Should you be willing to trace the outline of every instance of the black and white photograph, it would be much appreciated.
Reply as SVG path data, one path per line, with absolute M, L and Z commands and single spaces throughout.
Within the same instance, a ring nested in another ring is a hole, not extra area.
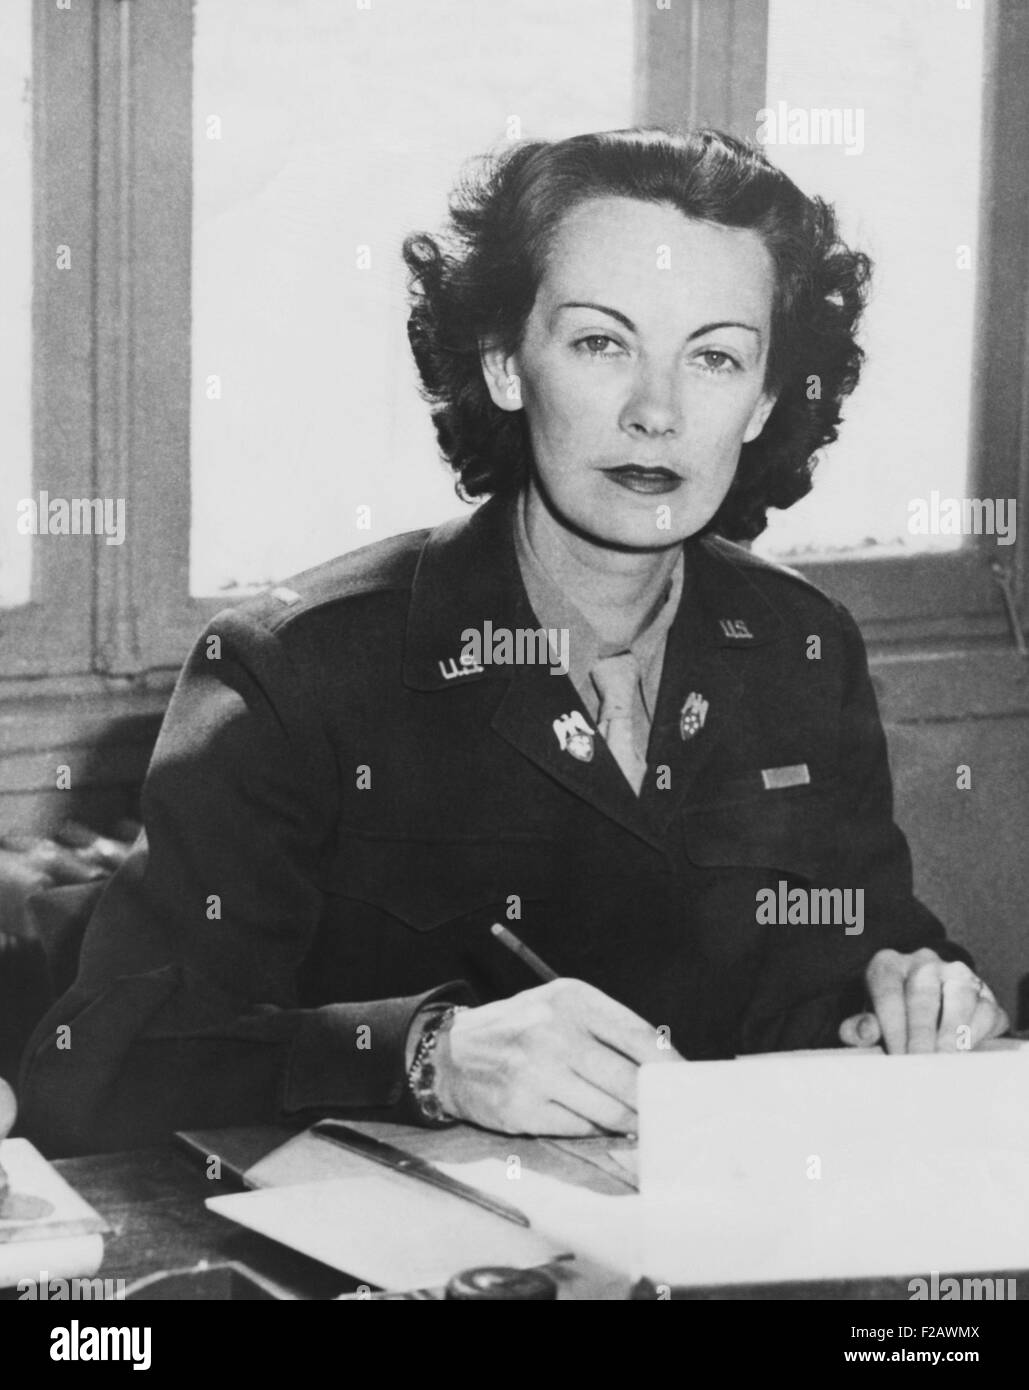
M 1004 1366 L 1029 1279 L 1029 628 L 1029 13 L 1017 0 L 0 0 L 0 1304 L 25 1374 L 70 1361 L 149 1371 L 256 1369 L 290 1323 L 225 1306 L 248 1301 L 680 1301 L 702 1366 L 830 1369 L 863 1363 Z M 327 1356 L 347 1319 L 320 1308 L 299 1315 Z M 195 1339 L 232 1327 L 210 1358 Z

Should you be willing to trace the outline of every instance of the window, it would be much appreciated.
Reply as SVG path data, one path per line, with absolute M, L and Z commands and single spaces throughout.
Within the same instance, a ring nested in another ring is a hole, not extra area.
M 93 445 L 93 334 L 94 182 L 88 142 L 94 123 L 90 14 L 11 0 L 0 23 L 0 59 L 3 65 L 0 125 L 4 133 L 5 193 L 0 341 L 4 367 L 3 462 L 0 501 L 3 506 L 3 596 L 0 607 L 0 676 L 37 678 L 89 671 L 93 652 L 93 610 L 96 552 L 93 536 L 20 533 L 23 500 L 82 498 L 95 495 Z M 30 124 L 27 92 L 34 93 Z
M 771 512 L 769 528 L 754 549 L 788 559 L 870 550 L 871 555 L 960 548 L 961 535 L 909 529 L 913 500 L 967 496 L 974 340 L 983 69 L 983 7 L 940 6 L 936 0 L 837 0 L 829 17 L 810 0 L 770 0 L 765 116 L 759 127 L 769 155 L 798 185 L 835 203 L 845 240 L 871 254 L 875 265 L 872 296 L 861 336 L 867 355 L 859 389 L 847 403 L 840 439 L 824 451 L 812 493 L 786 512 Z
M 846 229 L 862 244 L 861 220 L 880 210 L 880 297 L 868 315 L 869 373 L 849 406 L 836 457 L 822 467 L 815 494 L 775 522 L 757 548 L 786 551 L 821 528 L 824 551 L 873 540 L 857 554 L 794 560 L 811 578 L 846 601 L 872 641 L 954 640 L 1008 636 L 1009 624 L 990 562 L 1000 562 L 1023 599 L 1026 541 L 999 548 L 993 536 L 969 536 L 958 549 L 920 554 L 890 554 L 910 546 L 908 502 L 933 489 L 980 498 L 1025 500 L 1019 469 L 1026 452 L 1027 307 L 1026 252 L 1029 245 L 1029 176 L 1020 154 L 1029 124 L 1029 103 L 1024 76 L 1029 55 L 1029 12 L 1014 0 L 958 0 L 952 5 L 916 0 L 902 6 L 859 0 L 818 7 L 806 0 L 726 0 L 725 5 L 639 6 L 637 119 L 675 125 L 713 124 L 759 140 L 764 110 L 854 107 L 880 102 L 878 133 L 870 118 L 860 159 L 835 148 L 776 146 L 768 152 L 807 188 L 840 200 Z M 934 298 L 929 313 L 938 342 L 922 343 L 924 374 L 910 394 L 928 401 L 926 426 L 909 433 L 897 383 L 899 341 L 890 319 L 910 313 L 904 277 L 912 264 Z M 914 203 L 927 210 L 928 237 L 921 246 L 910 236 L 915 217 L 888 216 L 890 199 Z M 847 501 L 847 449 L 868 478 L 870 500 Z M 895 492 L 889 482 L 891 446 L 905 481 Z M 913 69 L 908 81 L 895 65 L 905 46 Z M 944 54 L 950 67 L 942 91 L 933 85 Z M 937 451 L 923 464 L 923 433 Z M 892 68 L 881 87 L 875 75 L 888 61 Z M 876 332 L 883 351 L 872 356 Z M 960 254 L 972 250 L 967 270 Z
M 366 543 L 465 511 L 439 453 L 406 338 L 406 272 L 399 249 L 406 233 L 442 224 L 448 192 L 464 160 L 524 136 L 550 138 L 631 123 L 632 8 L 620 0 L 522 0 L 510 6 L 484 6 L 480 0 L 396 0 L 366 8 L 324 0 L 197 0 L 194 47 L 190 589 L 200 597 L 267 583 Z
M 5 461 L 0 477 L 0 516 L 4 517 L 3 544 L 0 548 L 0 608 L 21 607 L 30 597 L 31 536 L 16 529 L 20 501 L 30 497 L 32 484 L 31 424 L 31 369 L 32 201 L 31 156 L 31 106 L 28 98 L 31 82 L 31 6 L 27 3 L 7 5 L 0 17 L 0 169 L 4 190 L 4 215 L 0 225 L 0 302 L 5 307 L 0 319 L 0 380 L 3 384 L 3 410 L 0 414 L 0 456 Z

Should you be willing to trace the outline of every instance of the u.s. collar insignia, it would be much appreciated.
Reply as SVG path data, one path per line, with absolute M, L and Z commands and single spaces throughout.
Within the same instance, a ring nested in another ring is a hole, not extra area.
M 680 735 L 683 741 L 691 739 L 703 728 L 709 707 L 709 702 L 700 694 L 696 692 L 690 692 L 686 699 L 680 712 L 679 727 Z
M 719 625 L 723 633 L 727 638 L 736 639 L 753 640 L 753 635 L 745 621 L 741 619 L 719 618 Z
M 552 726 L 561 748 L 579 761 L 588 762 L 592 761 L 594 754 L 594 740 L 595 732 L 589 725 L 580 711 L 573 711 L 555 719 Z
M 440 659 L 438 666 L 443 677 L 448 680 L 465 676 L 479 674 L 483 672 L 485 668 L 469 656 L 462 654 L 456 663 L 452 657 L 448 659 L 447 665 Z

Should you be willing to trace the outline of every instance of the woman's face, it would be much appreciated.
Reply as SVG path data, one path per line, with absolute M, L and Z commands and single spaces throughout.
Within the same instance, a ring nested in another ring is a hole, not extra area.
M 632 548 L 667 547 L 699 531 L 717 511 L 733 480 L 742 444 L 758 436 L 775 400 L 764 394 L 774 283 L 773 263 L 758 233 L 688 219 L 672 206 L 606 197 L 579 205 L 561 222 L 520 348 L 511 355 L 486 349 L 482 358 L 492 398 L 500 408 L 526 410 L 536 468 L 534 480 L 559 520 L 601 544 Z

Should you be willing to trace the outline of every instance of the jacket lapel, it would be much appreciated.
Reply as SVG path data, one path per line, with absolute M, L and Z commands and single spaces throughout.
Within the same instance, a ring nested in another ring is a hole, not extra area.
M 523 755 L 575 795 L 635 835 L 652 843 L 658 843 L 641 804 L 582 704 L 572 682 L 567 677 L 550 675 L 544 667 L 518 667 L 493 718 L 493 729 Z M 576 740 L 575 748 L 587 742 L 591 755 L 587 761 L 563 745 L 555 725 L 575 710 L 594 733 L 588 741 Z
M 648 750 L 648 772 L 640 801 L 659 834 L 663 834 L 704 767 L 740 726 L 745 671 L 753 650 L 780 637 L 781 620 L 733 556 L 733 547 L 715 538 L 685 542 L 686 573 L 680 609 L 668 637 L 656 710 Z M 683 727 L 684 707 L 699 700 L 707 703 L 701 728 Z M 659 775 L 662 768 L 669 769 L 666 778 Z
M 737 724 L 742 682 L 731 655 L 716 648 L 699 649 L 672 642 L 670 632 L 659 697 L 648 749 L 648 771 L 640 801 L 662 835 L 704 766 Z M 683 738 L 681 727 L 683 706 L 692 694 L 707 702 L 704 724 L 694 735 Z
M 663 848 L 667 827 L 704 765 L 738 725 L 746 652 L 779 636 L 781 620 L 746 574 L 735 547 L 713 538 L 685 542 L 686 572 L 680 609 L 669 631 L 642 795 L 637 798 L 580 701 L 572 681 L 542 665 L 462 665 L 460 658 L 467 630 L 534 628 L 541 626 L 529 604 L 518 566 L 512 530 L 512 499 L 495 497 L 467 516 L 431 531 L 421 554 L 413 584 L 404 655 L 404 681 L 412 690 L 443 692 L 482 682 L 504 682 L 499 703 L 493 706 L 492 727 L 498 736 L 570 792 L 647 843 Z M 554 725 L 576 712 L 593 732 L 591 739 L 564 746 Z M 692 693 L 708 703 L 702 727 L 684 739 L 681 724 L 683 705 Z M 670 785 L 661 787 L 658 771 L 663 766 L 669 768 Z
M 487 620 L 497 629 L 537 628 L 541 625 L 529 604 L 519 570 L 513 539 L 512 500 L 495 497 L 472 513 L 435 529 L 426 540 L 415 574 L 405 642 L 404 681 L 411 689 L 441 693 L 481 682 L 503 682 L 505 687 L 492 716 L 492 729 L 523 756 L 586 803 L 650 843 L 659 843 L 647 816 L 581 702 L 572 681 L 539 665 L 485 665 L 477 670 L 459 666 L 464 631 L 482 631 Z M 576 711 L 592 731 L 592 756 L 587 762 L 563 746 L 554 724 Z

